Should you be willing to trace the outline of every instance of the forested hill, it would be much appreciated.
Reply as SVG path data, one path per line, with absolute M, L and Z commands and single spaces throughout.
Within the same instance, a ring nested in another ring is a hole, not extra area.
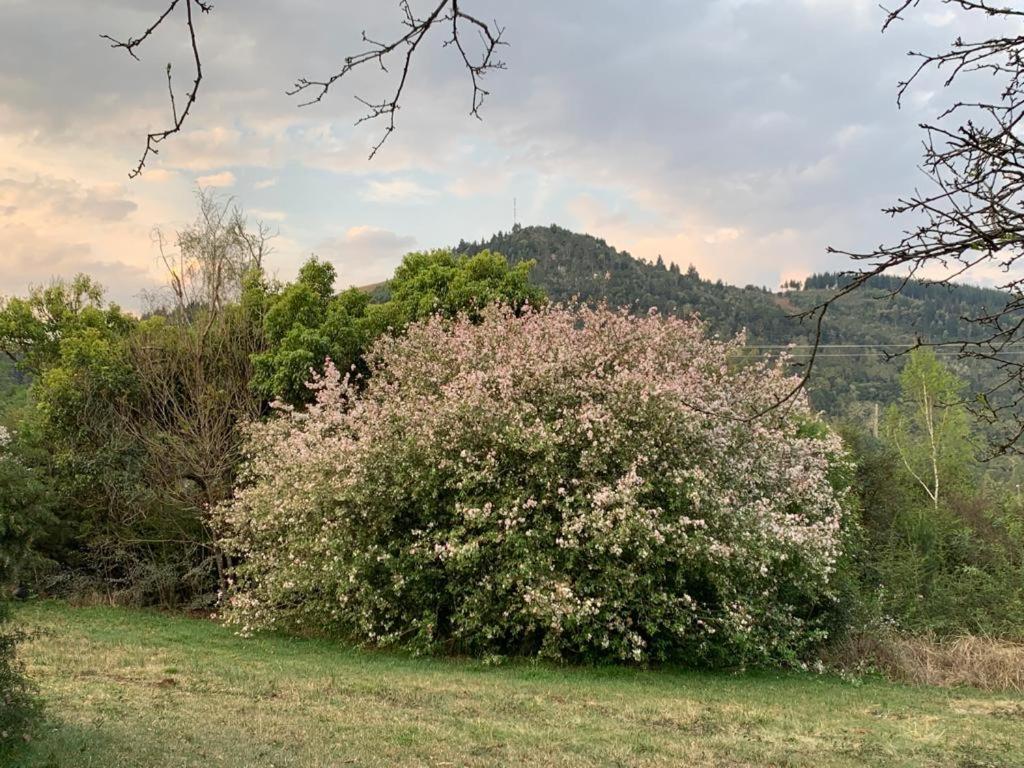
M 512 263 L 531 259 L 537 262 L 530 276 L 556 301 L 567 301 L 577 298 L 586 302 L 605 301 L 614 306 L 628 306 L 642 312 L 655 307 L 662 311 L 689 315 L 697 311 L 719 333 L 732 334 L 743 328 L 756 328 L 760 338 L 792 338 L 794 325 L 780 307 L 776 297 L 761 288 L 751 287 L 743 289 L 702 279 L 695 269 L 682 270 L 676 265 L 667 266 L 660 260 L 653 264 L 639 260 L 593 236 L 575 233 L 557 226 L 516 228 L 509 233 L 499 233 L 487 241 L 476 243 L 461 242 L 457 247 L 460 252 L 473 253 L 485 248 L 503 253 Z
M 803 285 L 792 284 L 776 292 L 754 286 L 742 288 L 702 279 L 695 269 L 639 260 L 593 236 L 575 233 L 557 226 L 530 226 L 502 232 L 483 242 L 461 242 L 456 249 L 467 254 L 486 248 L 504 253 L 511 261 L 536 260 L 532 278 L 555 300 L 606 301 L 613 306 L 629 306 L 641 312 L 654 306 L 663 311 L 686 314 L 699 313 L 715 333 L 731 334 L 745 327 L 753 345 L 808 344 L 813 337 L 813 328 L 791 317 L 800 310 L 812 307 L 829 296 L 844 278 L 835 273 L 810 276 Z M 1006 303 L 999 291 L 968 286 L 941 287 L 910 283 L 899 297 L 887 297 L 899 282 L 894 278 L 879 278 L 832 307 L 824 327 L 822 343 L 830 346 L 820 359 L 812 389 L 816 405 L 834 415 L 861 415 L 875 403 L 885 404 L 895 399 L 900 361 L 887 360 L 883 350 L 923 340 L 937 342 L 959 339 L 966 331 L 960 317 L 977 315 Z M 980 371 L 957 369 L 961 375 L 976 384 Z M 857 345 L 840 348 L 831 345 Z

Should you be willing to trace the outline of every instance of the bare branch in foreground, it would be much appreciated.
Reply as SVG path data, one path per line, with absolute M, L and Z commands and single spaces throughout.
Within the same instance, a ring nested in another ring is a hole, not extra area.
M 408 0 L 400 0 L 404 33 L 389 42 L 376 41 L 362 32 L 362 39 L 370 48 L 357 54 L 346 57 L 343 65 L 337 72 L 322 80 L 299 78 L 286 94 L 291 95 L 305 94 L 310 97 L 299 106 L 307 106 L 320 102 L 337 82 L 362 65 L 375 62 L 384 73 L 389 71 L 387 61 L 394 53 L 401 66 L 396 86 L 390 97 L 377 101 L 355 97 L 368 111 L 356 121 L 356 125 L 379 118 L 386 122 L 383 135 L 370 151 L 369 159 L 374 157 L 396 128 L 396 117 L 416 51 L 429 32 L 436 27 L 447 27 L 450 35 L 442 46 L 455 48 L 470 75 L 472 87 L 470 115 L 480 118 L 479 110 L 489 92 L 483 86 L 483 80 L 488 72 L 507 68 L 497 56 L 498 47 L 508 44 L 503 40 L 504 29 L 495 22 L 488 24 L 462 10 L 459 0 L 440 0 L 427 15 L 420 17 L 413 12 Z M 466 33 L 476 33 L 481 50 L 477 57 L 471 54 L 466 38 Z
M 185 9 L 186 27 L 195 67 L 195 76 L 191 88 L 187 93 L 184 107 L 179 114 L 176 106 L 171 74 L 171 63 L 167 64 L 166 72 L 172 112 L 172 123 L 169 128 L 149 133 L 146 139 L 146 145 L 137 165 L 129 174 L 129 178 L 134 178 L 141 174 L 150 155 L 159 153 L 157 146 L 164 140 L 180 131 L 196 100 L 203 75 L 193 12 L 194 8 L 204 13 L 209 13 L 212 9 L 212 4 L 203 0 L 170 0 L 168 6 L 152 25 L 139 36 L 122 41 L 104 33 L 100 37 L 111 42 L 111 48 L 123 49 L 135 60 L 140 60 L 135 50 L 153 35 L 179 5 L 183 5 Z
M 971 41 L 957 37 L 946 51 L 934 53 L 909 52 L 918 62 L 910 77 L 898 84 L 897 103 L 925 72 L 942 73 L 945 87 L 973 74 L 985 75 L 991 96 L 973 101 L 956 101 L 933 121 L 919 125 L 924 132 L 922 170 L 930 183 L 927 191 L 916 190 L 885 210 L 888 215 L 912 220 L 899 242 L 866 252 L 829 248 L 829 253 L 842 254 L 866 266 L 848 273 L 849 283 L 803 315 L 820 317 L 837 300 L 884 274 L 895 274 L 903 280 L 892 294 L 898 294 L 912 279 L 940 286 L 987 269 L 989 275 L 999 275 L 996 287 L 1005 293 L 1005 303 L 961 320 L 966 325 L 963 338 L 953 343 L 960 357 L 985 366 L 993 371 L 992 381 L 968 404 L 978 418 L 1001 427 L 1004 434 L 992 444 L 995 452 L 1024 452 L 1024 362 L 1005 352 L 1024 343 L 1024 143 L 1020 125 L 1024 114 L 1024 33 L 1019 32 L 1024 10 L 995 5 L 989 0 L 932 0 L 1005 23 L 1009 35 Z M 887 14 L 883 30 L 923 4 L 927 0 L 905 0 Z M 949 346 L 949 340 L 918 340 L 914 347 L 938 343 Z

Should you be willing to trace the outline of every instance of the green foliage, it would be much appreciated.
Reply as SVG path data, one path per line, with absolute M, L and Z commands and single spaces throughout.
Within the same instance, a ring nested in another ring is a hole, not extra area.
M 0 307 L 0 347 L 31 380 L 31 407 L 22 411 L 18 428 L 23 460 L 47 483 L 59 521 L 34 531 L 34 553 L 60 563 L 62 579 L 73 578 L 80 588 L 101 590 L 111 599 L 139 603 L 213 599 L 217 572 L 224 572 L 205 522 L 206 510 L 230 494 L 239 457 L 239 424 L 258 415 L 261 403 L 250 387 L 252 354 L 262 351 L 267 292 L 260 268 L 262 235 L 249 233 L 239 211 L 201 195 L 198 219 L 176 235 L 174 251 L 159 237 L 168 272 L 168 292 L 150 316 L 140 320 L 105 302 L 100 287 L 85 276 L 32 289 L 27 297 L 7 299 Z
M 539 305 L 545 301 L 544 293 L 529 281 L 532 262 L 522 261 L 510 266 L 502 254 L 484 249 L 472 255 L 460 256 L 446 250 L 412 253 L 405 257 L 389 283 L 390 301 L 396 303 L 406 323 L 425 318 L 437 313 L 450 318 L 461 312 L 475 313 L 490 304 L 498 302 L 508 305 L 518 312 L 526 304 Z
M 54 507 L 60 514 L 60 526 L 42 526 L 33 532 L 36 554 L 76 564 L 82 538 L 102 536 L 109 519 L 112 498 L 133 498 L 132 488 L 138 487 L 137 468 L 116 427 L 115 402 L 133 385 L 125 354 L 125 339 L 136 323 L 114 305 L 105 305 L 100 287 L 82 275 L 69 283 L 59 282 L 33 289 L 27 297 L 8 299 L 0 309 L 0 348 L 17 360 L 18 368 L 32 375 L 32 408 L 24 412 L 18 424 L 18 451 L 23 461 L 48 488 Z
M 962 499 L 947 508 L 922 507 L 899 510 L 889 530 L 876 532 L 876 542 L 864 580 L 869 609 L 878 622 L 912 632 L 931 632 L 943 635 L 976 634 L 1018 640 L 1024 639 L 1024 569 L 1022 565 L 1021 508 L 1001 506 L 997 498 Z
M 11 627 L 8 600 L 12 583 L 18 576 L 20 568 L 31 552 L 32 540 L 51 522 L 46 489 L 34 472 L 22 462 L 15 452 L 11 435 L 0 426 L 0 755 L 25 732 L 38 707 L 32 686 L 26 678 L 16 655 L 18 645 L 24 638 L 23 632 Z
M 325 359 L 330 358 L 346 368 L 356 363 L 362 350 L 373 332 L 371 321 L 366 315 L 371 296 L 355 287 L 335 296 L 333 289 L 336 275 L 333 265 L 314 259 L 303 265 L 296 280 L 269 297 L 264 324 L 268 349 L 253 356 L 254 372 L 252 382 L 253 389 L 266 399 L 277 398 L 296 404 L 308 400 L 308 389 L 304 386 L 312 370 L 320 370 Z
M 335 295 L 332 290 L 336 275 L 333 265 L 313 259 L 304 264 L 296 280 L 270 297 L 264 325 L 269 349 L 254 356 L 253 388 L 267 399 L 278 398 L 295 405 L 309 402 L 312 396 L 306 385 L 311 371 L 322 372 L 324 360 L 330 358 L 341 370 L 365 371 L 362 354 L 372 341 L 385 332 L 400 332 L 411 322 L 437 313 L 450 318 L 461 312 L 475 313 L 490 303 L 501 302 L 518 310 L 527 305 L 543 304 L 544 293 L 529 281 L 530 262 L 522 262 L 510 267 L 502 255 L 484 250 L 473 255 L 460 256 L 446 250 L 409 253 L 384 288 L 385 300 L 377 301 L 366 291 L 354 287 Z
M 684 316 L 699 313 L 712 332 L 728 337 L 746 328 L 756 329 L 756 338 L 791 337 L 792 327 L 770 293 L 758 288 L 742 289 L 702 280 L 693 267 L 684 272 L 674 265 L 667 268 L 663 262 L 652 264 L 638 260 L 595 237 L 579 234 L 553 225 L 549 227 L 519 227 L 478 243 L 461 242 L 455 250 L 460 253 L 475 253 L 485 248 L 504 254 L 512 265 L 527 261 L 536 263 L 530 274 L 532 281 L 546 292 L 551 301 L 563 303 L 577 299 L 592 304 L 604 302 L 614 307 L 628 307 L 643 314 L 653 307 L 664 313 Z
M 18 436 L 13 436 L 0 426 L 0 590 L 5 591 L 21 577 L 22 568 L 35 565 L 29 561 L 37 554 L 34 545 L 37 538 L 46 534 L 53 522 L 50 489 L 39 471 L 26 461 L 27 451 Z
M 28 375 L 17 369 L 13 360 L 9 358 L 0 349 L 0 424 L 5 425 L 9 428 L 14 426 L 20 414 L 28 405 Z
M 885 437 L 899 458 L 902 467 L 925 493 L 936 510 L 949 490 L 961 489 L 969 479 L 968 468 L 973 464 L 974 452 L 969 416 L 962 402 L 964 383 L 939 361 L 932 349 L 916 349 L 910 355 L 900 375 L 901 395 L 899 402 L 891 405 L 886 414 Z
M 91 331 L 98 337 L 122 336 L 129 331 L 134 321 L 116 305 L 104 303 L 102 288 L 89 276 L 80 274 L 70 281 L 56 281 L 47 286 L 33 288 L 28 297 L 0 299 L 0 350 L 15 359 L 19 370 L 37 375 L 60 358 L 62 342 L 67 338 Z
M 976 633 L 1017 640 L 1024 638 L 1024 506 L 1019 491 L 1011 491 L 1001 477 L 984 474 L 975 457 L 974 437 L 958 398 L 963 384 L 928 351 L 917 351 L 909 358 L 903 372 L 904 398 L 890 412 L 882 439 L 874 438 L 854 425 L 843 431 L 858 469 L 854 483 L 860 502 L 863 541 L 852 560 L 860 587 L 858 621 L 874 629 L 890 627 L 905 631 L 950 635 Z
M 711 332 L 726 336 L 745 327 L 754 344 L 809 343 L 811 330 L 786 316 L 818 303 L 843 281 L 840 275 L 817 275 L 778 294 L 703 280 L 694 269 L 640 261 L 593 238 L 555 227 L 520 228 L 455 250 L 408 254 L 392 279 L 371 291 L 352 288 L 335 294 L 335 268 L 315 259 L 303 266 L 295 282 L 282 286 L 267 281 L 260 268 L 261 240 L 247 231 L 238 212 L 204 197 L 197 222 L 179 233 L 169 260 L 171 300 L 140 320 L 104 300 L 101 288 L 86 275 L 34 289 L 27 296 L 0 300 L 0 425 L 17 428 L 11 451 L 19 461 L 0 468 L 8 502 L 0 498 L 0 538 L 6 536 L 8 576 L 38 580 L 54 561 L 124 601 L 177 603 L 211 594 L 228 564 L 212 540 L 205 509 L 229 497 L 239 464 L 241 423 L 260 416 L 267 398 L 306 406 L 312 397 L 305 382 L 330 357 L 342 372 L 370 373 L 364 354 L 383 335 L 404 333 L 409 324 L 436 314 L 478 321 L 485 306 L 496 301 L 518 310 L 553 299 L 624 305 L 641 314 L 653 305 L 676 316 L 700 312 Z M 944 633 L 975 631 L 1024 638 L 1024 509 L 1015 480 L 1024 463 L 977 464 L 971 424 L 958 400 L 992 376 L 984 367 L 948 368 L 926 350 L 913 354 L 904 369 L 878 352 L 853 346 L 820 357 L 811 384 L 812 405 L 848 422 L 845 435 L 855 455 L 861 526 L 850 525 L 833 587 L 849 619 Z M 884 298 L 897 284 L 880 277 L 831 308 L 823 339 L 826 344 L 881 345 L 944 340 L 958 335 L 961 319 L 1003 299 L 997 292 L 968 286 L 938 287 L 910 282 L 894 300 Z M 752 348 L 729 357 L 734 362 L 755 360 L 764 354 Z M 822 437 L 812 419 L 802 426 L 802 437 Z M 881 440 L 864 433 L 872 425 Z

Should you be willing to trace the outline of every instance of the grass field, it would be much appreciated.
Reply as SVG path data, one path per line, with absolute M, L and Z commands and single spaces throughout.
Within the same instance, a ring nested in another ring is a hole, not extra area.
M 560 668 L 522 663 L 493 667 L 462 660 L 427 660 L 354 650 L 328 642 L 271 637 L 244 640 L 212 622 L 140 611 L 43 603 L 23 606 L 17 615 L 36 635 L 23 652 L 44 696 L 49 718 L 13 765 L 28 768 L 214 767 L 435 766 L 815 766 L 956 766 L 963 768 L 1024 766 L 1024 696 L 905 687 L 872 680 L 854 684 L 826 676 L 787 674 L 707 674 L 687 672 Z

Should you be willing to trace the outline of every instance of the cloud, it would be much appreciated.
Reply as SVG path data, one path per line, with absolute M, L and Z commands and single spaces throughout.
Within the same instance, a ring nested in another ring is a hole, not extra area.
M 720 243 L 731 242 L 739 239 L 742 234 L 742 230 L 732 227 L 720 227 L 703 236 L 703 242 L 713 245 Z
M 953 11 L 948 9 L 941 13 L 936 12 L 924 13 L 922 17 L 926 24 L 935 27 L 946 27 L 956 20 L 957 16 Z
M 197 177 L 196 184 L 202 188 L 221 188 L 234 186 L 236 182 L 235 175 L 229 171 L 225 171 L 217 173 Z
M 142 292 L 155 286 L 156 282 L 146 269 L 120 260 L 100 258 L 94 253 L 91 244 L 79 241 L 66 241 L 41 234 L 34 228 L 17 224 L 0 224 L 0 261 L 5 267 L 0 273 L 0 295 L 17 295 L 26 293 L 31 286 L 47 284 L 56 279 L 67 279 L 79 273 L 88 273 L 108 288 L 108 298 L 128 306 L 135 306 Z
M 361 194 L 362 198 L 369 201 L 379 203 L 421 204 L 427 202 L 438 195 L 437 190 L 427 188 L 415 181 L 408 179 L 395 179 L 384 181 L 370 181 Z
M 255 219 L 262 221 L 275 221 L 277 222 L 284 221 L 288 216 L 287 212 L 278 210 L 270 210 L 253 208 L 248 211 Z
M 0 178 L 0 206 L 10 215 L 27 210 L 42 210 L 57 216 L 89 218 L 107 222 L 123 220 L 137 209 L 137 204 L 123 196 L 119 185 L 107 185 L 103 187 L 85 187 L 74 180 L 40 176 L 29 179 Z
M 870 128 L 861 124 L 855 123 L 844 126 L 835 134 L 834 141 L 836 145 L 839 149 L 844 150 L 854 145 L 865 137 L 869 133 Z
M 509 69 L 494 74 L 482 121 L 467 119 L 469 78 L 439 35 L 421 47 L 394 133 L 372 163 L 366 157 L 384 127 L 373 122 L 352 126 L 362 111 L 352 94 L 375 100 L 394 83 L 378 71 L 358 73 L 317 105 L 300 109 L 281 90 L 294 76 L 327 76 L 346 52 L 359 50 L 361 30 L 382 39 L 402 27 L 391 4 L 307 0 L 301 13 L 283 14 L 272 0 L 220 5 L 202 23 L 205 80 L 200 100 L 182 133 L 168 139 L 141 178 L 125 185 L 124 174 L 137 162 L 147 131 L 167 123 L 165 61 L 186 84 L 188 59 L 171 27 L 148 39 L 140 64 L 112 54 L 93 33 L 147 28 L 152 13 L 129 0 L 109 0 L 98 5 L 56 0 L 46 4 L 15 1 L 4 13 L 5 46 L 0 46 L 0 177 L 17 183 L 0 189 L 0 221 L 33 229 L 43 256 L 81 246 L 80 259 L 128 265 L 120 278 L 109 266 L 104 273 L 125 292 L 154 269 L 149 230 L 155 224 L 173 230 L 193 215 L 193 181 L 230 190 L 282 226 L 274 263 L 289 275 L 314 246 L 324 246 L 337 261 L 343 283 L 381 280 L 412 243 L 448 244 L 508 227 L 515 198 L 520 221 L 557 222 L 586 229 L 642 256 L 694 261 L 706 276 L 770 284 L 782 273 L 844 266 L 824 246 L 871 247 L 895 228 L 878 210 L 917 183 L 920 112 L 941 110 L 944 91 L 930 80 L 911 92 L 902 113 L 894 108 L 895 83 L 907 75 L 906 49 L 941 50 L 951 38 L 947 19 L 915 13 L 884 36 L 877 32 L 883 13 L 872 0 L 649 0 L 642 13 L 623 14 L 620 2 L 596 0 L 580 18 L 579 3 L 538 4 L 477 0 L 483 17 L 495 17 L 507 28 Z M 976 28 L 957 20 L 956 31 L 969 39 Z M 50 59 L 36 55 L 43 44 L 62 53 Z
M 323 240 L 315 250 L 320 255 L 332 262 L 338 270 L 340 285 L 368 285 L 387 279 L 406 253 L 412 250 L 416 242 L 414 236 L 400 235 L 385 229 L 362 225 L 350 227 L 344 234 Z
M 163 168 L 148 168 L 143 175 L 138 178 L 145 183 L 152 182 L 161 183 L 175 179 L 178 175 L 176 171 Z

